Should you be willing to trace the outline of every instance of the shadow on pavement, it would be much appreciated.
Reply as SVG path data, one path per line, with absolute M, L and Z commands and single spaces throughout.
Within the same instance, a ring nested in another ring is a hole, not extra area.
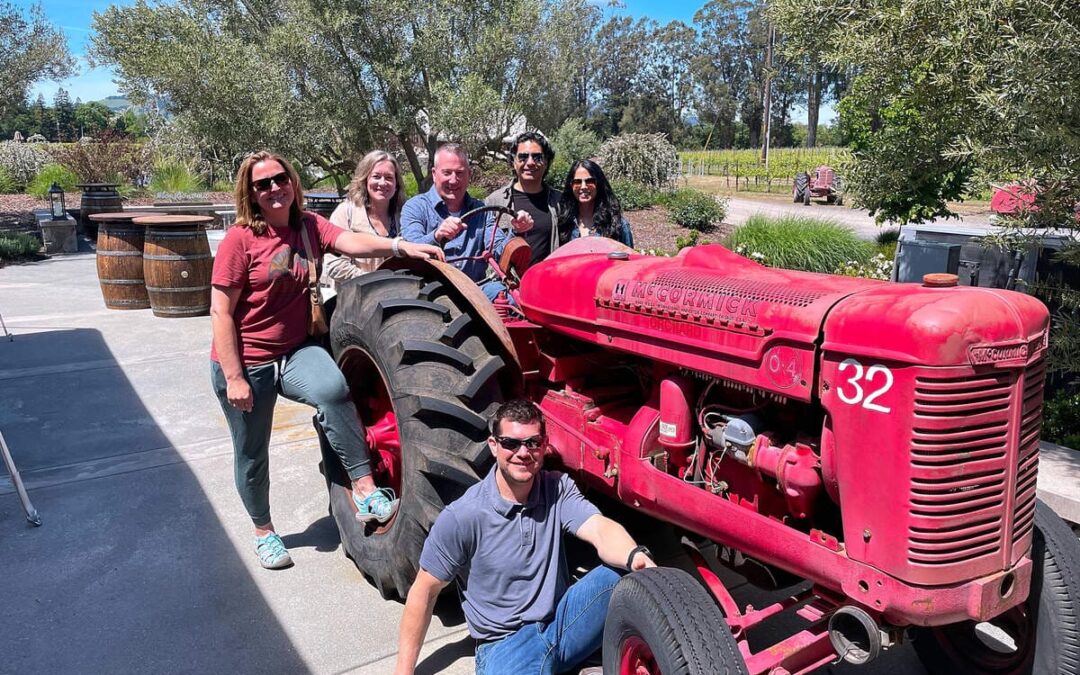
M 224 672 L 251 673 L 308 671 L 232 544 L 202 485 L 143 403 L 124 369 L 153 380 L 162 367 L 120 365 L 98 330 L 78 329 L 18 334 L 13 342 L 0 341 L 0 425 L 44 523 L 41 528 L 28 527 L 6 473 L 0 474 L 0 544 L 4 570 L 0 578 L 0 673 Z M 204 392 L 175 391 L 176 403 Z M 326 526 L 319 522 L 312 527 L 321 540 Z

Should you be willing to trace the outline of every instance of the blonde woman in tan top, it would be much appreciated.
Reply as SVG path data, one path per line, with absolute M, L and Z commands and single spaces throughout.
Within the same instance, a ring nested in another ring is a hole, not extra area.
M 368 152 L 359 162 L 347 190 L 347 197 L 334 211 L 329 219 L 332 224 L 351 231 L 368 233 L 391 238 L 398 235 L 400 210 L 405 200 L 405 196 L 400 164 L 393 156 L 383 151 Z M 327 253 L 324 259 L 324 277 L 335 282 L 341 282 L 375 270 L 385 258 L 355 258 Z

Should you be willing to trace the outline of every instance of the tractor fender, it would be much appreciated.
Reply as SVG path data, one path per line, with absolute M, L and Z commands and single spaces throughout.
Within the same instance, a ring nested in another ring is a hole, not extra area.
M 521 370 L 521 362 L 508 331 L 494 307 L 475 282 L 451 264 L 439 261 L 408 258 L 389 258 L 378 267 L 390 270 L 407 270 L 427 279 L 440 279 L 456 290 L 475 311 L 477 317 L 483 321 L 498 340 L 507 359 L 519 374 Z

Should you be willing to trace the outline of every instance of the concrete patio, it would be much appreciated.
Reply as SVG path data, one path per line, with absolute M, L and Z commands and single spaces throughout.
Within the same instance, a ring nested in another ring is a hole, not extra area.
M 0 269 L 0 312 L 15 339 L 0 338 L 0 425 L 44 524 L 38 529 L 27 524 L 7 473 L 0 471 L 0 599 L 0 673 L 343 673 L 389 673 L 393 666 L 402 605 L 382 600 L 342 553 L 328 509 L 309 408 L 283 401 L 277 407 L 272 450 L 272 501 L 276 522 L 296 560 L 295 568 L 273 573 L 260 568 L 252 551 L 250 526 L 233 486 L 230 438 L 208 378 L 209 318 L 159 320 L 147 310 L 122 312 L 104 309 L 91 251 Z M 440 604 L 418 672 L 471 673 L 473 646 L 453 597 Z M 1053 506 L 1074 520 L 1080 519 L 1080 465 L 1073 450 L 1051 449 L 1046 455 L 1039 486 Z M 889 652 L 872 672 L 910 673 L 922 671 L 907 647 Z M 855 667 L 839 666 L 825 672 L 855 672 Z

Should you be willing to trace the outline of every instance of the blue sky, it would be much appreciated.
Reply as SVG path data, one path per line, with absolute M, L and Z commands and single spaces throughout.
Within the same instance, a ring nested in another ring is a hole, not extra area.
M 113 5 L 132 5 L 134 0 L 40 0 L 46 16 L 55 25 L 60 27 L 66 35 L 71 52 L 78 62 L 80 74 L 59 83 L 48 81 L 39 82 L 31 89 L 31 100 L 41 93 L 50 105 L 58 88 L 62 86 L 68 91 L 72 99 L 80 98 L 84 101 L 99 100 L 119 92 L 114 80 L 114 74 L 107 68 L 90 68 L 85 59 L 85 51 L 88 45 L 93 12 L 100 12 Z M 694 13 L 708 0 L 622 0 L 619 7 L 612 8 L 605 0 L 593 0 L 605 8 L 606 13 L 624 13 L 639 17 L 647 16 L 661 23 L 678 20 L 691 24 Z M 822 121 L 832 118 L 832 110 L 822 107 Z M 15 0 L 16 4 L 29 6 L 32 0 Z M 793 117 L 805 120 L 805 112 L 799 111 Z
M 85 101 L 99 100 L 107 96 L 120 93 L 113 81 L 113 72 L 104 68 L 90 69 L 84 58 L 84 53 L 88 44 L 93 11 L 101 12 L 109 6 L 133 4 L 133 0 L 41 0 L 41 5 L 50 21 L 64 30 L 72 53 L 79 62 L 80 75 L 60 82 L 39 82 L 32 90 L 31 98 L 42 92 L 50 104 L 58 87 L 63 86 L 69 93 L 73 100 L 78 97 Z M 648 16 L 662 23 L 677 19 L 690 23 L 694 12 L 707 0 L 625 0 L 623 9 L 606 9 L 636 16 Z M 15 0 L 16 4 L 30 6 L 32 0 Z M 605 0 L 599 0 L 598 4 L 607 7 Z

